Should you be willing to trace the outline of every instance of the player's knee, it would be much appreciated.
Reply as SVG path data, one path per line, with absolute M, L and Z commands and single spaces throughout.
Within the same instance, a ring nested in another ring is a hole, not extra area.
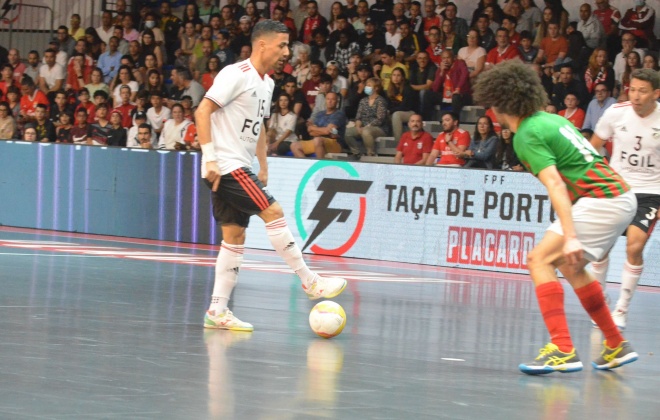
M 629 240 L 626 247 L 626 252 L 629 260 L 637 260 L 641 258 L 643 254 L 644 246 L 645 248 L 645 242 L 641 241 L 631 241 Z
M 260 213 L 260 217 L 267 223 L 284 217 L 283 210 L 279 203 L 275 202 L 266 209 Z
M 531 270 L 536 269 L 542 265 L 543 258 L 541 256 L 538 250 L 533 249 L 527 256 L 527 265 L 530 271 Z

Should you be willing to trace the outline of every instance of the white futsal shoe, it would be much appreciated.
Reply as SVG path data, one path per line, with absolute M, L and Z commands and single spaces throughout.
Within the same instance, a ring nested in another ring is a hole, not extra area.
M 342 293 L 348 283 L 345 279 L 336 277 L 323 277 L 316 275 L 314 280 L 307 286 L 303 284 L 302 287 L 310 300 L 315 300 L 321 298 L 332 298 L 337 296 Z
M 217 314 L 213 311 L 210 310 L 206 312 L 204 319 L 204 327 L 212 329 L 222 329 L 234 331 L 239 331 L 252 332 L 254 328 L 252 324 L 240 320 L 236 317 L 233 314 L 228 308 L 224 312 Z

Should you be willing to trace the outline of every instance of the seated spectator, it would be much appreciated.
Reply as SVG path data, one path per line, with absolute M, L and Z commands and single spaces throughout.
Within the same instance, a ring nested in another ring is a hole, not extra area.
M 417 110 L 421 115 L 421 105 L 423 102 L 423 96 L 431 90 L 437 67 L 430 61 L 428 51 L 421 51 L 417 55 L 416 63 L 411 68 L 409 82 L 412 89 L 418 93 L 420 106 Z
M 651 54 L 649 54 L 644 57 L 643 62 L 642 68 L 646 68 L 658 71 L 660 70 L 658 63 L 658 58 Z
M 444 16 L 447 20 L 451 20 L 453 24 L 454 31 L 460 40 L 465 40 L 467 36 L 469 28 L 468 24 L 466 20 L 458 16 L 457 5 L 453 2 L 447 2 L 445 6 Z
M 593 130 L 606 109 L 617 102 L 616 99 L 610 96 L 611 91 L 606 84 L 601 82 L 596 84 L 594 88 L 594 99 L 592 99 L 588 106 L 584 122 L 582 126 L 583 129 L 588 129 Z
M 486 61 L 487 53 L 483 48 L 479 46 L 479 35 L 477 30 L 470 30 L 467 35 L 467 46 L 460 49 L 457 58 L 465 62 L 469 72 L 470 83 L 473 83 L 478 75 L 484 70 Z
M 575 79 L 573 73 L 572 65 L 567 63 L 562 65 L 560 70 L 559 81 L 554 86 L 551 99 L 557 110 L 565 109 L 564 98 L 570 92 L 575 94 L 581 104 L 586 104 L 588 95 L 587 97 L 586 89 L 583 82 Z
M 357 69 L 362 63 L 362 56 L 358 53 L 353 53 L 349 59 L 349 63 L 347 67 L 347 78 L 349 87 L 350 89 L 351 85 L 359 82 L 359 78 L 357 74 Z
M 469 73 L 464 61 L 454 59 L 453 51 L 447 50 L 442 53 L 442 66 L 437 70 L 431 90 L 424 96 L 422 104 L 422 114 L 425 121 L 432 120 L 435 106 L 440 104 L 442 109 L 450 109 L 459 116 L 463 107 L 471 102 L 469 78 Z
M 229 34 L 221 30 L 216 38 L 217 47 L 213 53 L 219 58 L 220 62 L 220 67 L 221 69 L 228 65 L 235 63 L 236 57 L 234 53 L 229 44 Z
M 397 61 L 398 61 L 407 66 L 415 61 L 417 53 L 422 49 L 420 41 L 418 38 L 417 34 L 412 31 L 409 21 L 403 21 L 399 26 L 401 38 L 397 52 Z
M 278 155 L 283 156 L 290 152 L 291 148 L 291 143 L 297 140 L 296 132 L 297 116 L 292 110 L 292 102 L 288 94 L 284 92 L 280 94 L 268 123 L 267 140 L 268 138 L 268 151 L 269 155 Z M 292 80 L 290 83 L 295 86 L 296 82 Z
M 311 63 L 310 59 L 311 49 L 309 45 L 300 43 L 296 43 L 293 47 L 293 59 L 292 63 L 294 68 L 292 75 L 296 80 L 298 87 L 302 87 L 305 82 L 311 78 Z
M 496 46 L 495 35 L 493 31 L 489 27 L 490 23 L 490 19 L 488 15 L 482 14 L 478 18 L 475 27 L 477 29 L 479 36 L 479 41 L 480 45 L 484 50 L 489 51 Z
M 385 40 L 386 46 L 390 46 L 394 48 L 394 50 L 398 49 L 401 38 L 401 35 L 397 27 L 397 22 L 393 16 L 389 16 L 386 20 L 384 25 L 385 31 L 384 36 L 385 34 Z
M 599 47 L 604 46 L 606 37 L 605 30 L 598 18 L 592 14 L 592 10 L 590 4 L 584 2 L 579 9 L 579 15 L 580 19 L 577 23 L 577 29 L 583 36 L 587 46 L 592 50 Z
M 515 171 L 524 171 L 524 169 L 514 150 L 513 143 L 513 134 L 509 128 L 503 128 L 499 138 L 495 154 L 493 169 L 497 169 Z
M 313 31 L 313 40 L 311 44 L 311 60 L 319 60 L 324 64 L 332 60 L 333 49 L 328 43 L 328 34 L 327 29 L 323 27 L 319 27 Z
M 314 106 L 312 110 L 312 115 L 317 113 L 325 110 L 326 102 L 326 97 L 327 93 L 333 92 L 332 78 L 329 74 L 325 73 L 320 76 L 320 81 L 319 86 L 316 97 Z M 339 108 L 342 109 L 342 105 L 343 101 L 341 95 L 339 95 Z
M 19 87 L 22 78 L 27 67 L 21 60 L 20 55 L 18 49 L 14 48 L 10 48 L 8 51 L 8 64 L 12 66 L 13 72 L 13 76 L 16 86 Z
M 564 109 L 558 112 L 558 115 L 562 116 L 571 122 L 578 130 L 582 129 L 585 117 L 585 112 L 578 107 L 579 103 L 579 100 L 576 95 L 572 93 L 568 93 L 565 97 L 564 101 L 565 107 Z
M 208 59 L 207 64 L 206 71 L 201 74 L 201 84 L 204 90 L 207 91 L 210 89 L 213 84 L 215 78 L 220 70 L 220 63 L 218 57 L 214 56 Z
M 7 91 L 6 97 L 9 108 L 9 114 L 14 118 L 17 123 L 20 117 L 20 89 L 14 86 L 10 86 Z
M 550 103 L 545 106 L 544 111 L 550 114 L 558 114 L 558 110 L 556 106 L 554 104 Z
M 440 67 L 442 59 L 441 55 L 445 48 L 444 47 L 441 41 L 441 35 L 442 33 L 440 27 L 431 27 L 428 32 L 428 36 L 429 40 L 425 50 L 424 50 L 428 55 L 429 59 L 437 66 Z
M 147 122 L 152 126 L 152 131 L 159 135 L 161 134 L 164 124 L 171 116 L 171 112 L 170 108 L 163 106 L 163 100 L 167 98 L 162 97 L 160 92 L 156 91 L 154 92 L 150 92 L 150 99 L 152 107 L 147 110 Z
M 109 86 L 103 81 L 103 74 L 101 69 L 97 68 L 93 68 L 90 73 L 90 82 L 83 87 L 86 89 L 89 97 L 93 97 L 97 90 L 102 90 L 109 94 L 110 92 Z
M 520 58 L 520 54 L 517 48 L 510 43 L 508 32 L 505 28 L 498 28 L 496 35 L 496 40 L 497 46 L 489 51 L 486 58 L 486 69 L 488 69 L 495 65 L 507 60 Z
M 307 155 L 315 154 L 317 158 L 321 159 L 325 157 L 326 153 L 339 153 L 342 149 L 341 145 L 344 141 L 347 121 L 344 113 L 338 108 L 339 98 L 339 94 L 333 92 L 329 92 L 324 96 L 326 103 L 323 111 L 314 114 L 308 123 L 307 130 L 309 134 L 313 137 L 312 140 L 298 141 L 291 143 L 290 149 L 295 157 L 304 157 Z
M 367 96 L 360 101 L 353 127 L 346 128 L 345 141 L 354 157 L 358 159 L 361 155 L 360 145 L 357 138 L 361 138 L 368 156 L 376 156 L 376 138 L 386 136 L 386 130 L 390 130 L 387 123 L 387 102 L 381 95 L 382 87 L 381 80 L 375 77 L 368 80 L 365 89 L 365 93 Z
M 391 116 L 392 126 L 392 130 L 395 140 L 399 140 L 403 132 L 403 124 L 406 123 L 419 107 L 419 95 L 410 86 L 402 69 L 397 68 L 392 71 L 390 84 L 386 92 L 388 103 L 388 110 Z
M 430 42 L 429 36 L 430 28 L 435 27 L 440 28 L 444 17 L 437 14 L 435 10 L 436 7 L 435 0 L 425 0 L 424 5 L 424 9 L 425 11 L 423 21 L 423 32 L 426 42 Z
M 29 76 L 35 82 L 38 78 L 39 74 L 40 60 L 39 53 L 35 50 L 31 50 L 28 54 L 27 64 L 25 70 L 23 74 L 25 76 Z M 23 80 L 21 77 L 21 81 Z
M 184 67 L 177 67 L 176 72 L 178 78 L 180 83 L 183 88 L 182 96 L 191 96 L 193 103 L 193 107 L 197 107 L 204 97 L 204 95 L 206 92 L 202 86 L 193 79 L 192 74 L 188 68 Z
M 131 112 L 131 117 L 134 121 L 135 114 L 139 112 L 144 112 L 146 116 L 147 110 L 151 107 L 149 91 L 141 90 L 136 97 L 135 108 Z M 163 95 L 167 95 L 164 92 Z
M 108 49 L 106 52 L 102 53 L 97 64 L 103 73 L 104 81 L 107 84 L 111 83 L 116 76 L 121 64 L 122 53 L 118 51 L 119 40 L 116 36 L 111 37 L 108 45 Z
M 21 91 L 22 95 L 20 101 L 20 116 L 28 122 L 34 121 L 37 105 L 41 104 L 47 107 L 49 106 L 49 102 L 45 94 L 41 91 L 36 89 L 34 81 L 28 76 L 24 76 L 21 83 Z
M 16 122 L 13 117 L 11 113 L 10 108 L 8 103 L 3 100 L 0 104 L 0 140 L 8 140 L 16 138 L 17 131 L 17 127 Z
M 20 89 L 20 84 L 15 82 L 15 80 L 13 77 L 13 67 L 9 64 L 5 64 L 0 71 L 1 78 L 0 81 L 0 100 L 7 100 L 6 94 L 9 87 L 14 86 Z
M 367 82 L 367 80 L 373 76 L 370 64 L 363 63 L 358 66 L 357 74 L 358 81 L 350 85 L 347 96 L 344 108 L 343 108 L 347 118 L 350 120 L 355 119 L 360 101 L 367 95 L 364 92 Z
M 589 94 L 593 94 L 594 87 L 600 83 L 604 83 L 610 91 L 614 88 L 615 79 L 614 72 L 608 61 L 607 51 L 602 48 L 596 48 L 591 55 L 589 59 L 589 64 L 584 76 L 585 86 Z
M 344 100 L 348 92 L 348 82 L 346 78 L 340 74 L 340 64 L 335 61 L 329 61 L 326 68 L 326 73 L 331 76 L 333 85 L 332 86 L 332 91 L 339 93 Z
M 147 117 L 145 112 L 139 111 L 134 116 L 134 125 L 128 130 L 127 137 L 127 147 L 137 148 L 155 148 L 158 142 L 158 138 L 155 133 L 151 130 L 151 126 L 147 122 Z M 139 127 L 143 125 L 149 126 L 149 137 L 145 139 L 141 142 L 139 135 Z M 144 143 L 148 143 L 148 147 Z
M 87 144 L 89 133 L 90 127 L 88 123 L 89 119 L 88 114 L 86 109 L 80 106 L 75 113 L 75 123 L 70 130 L 71 142 L 75 144 Z M 91 118 L 93 121 L 94 117 Z
M 408 121 L 409 131 L 405 132 L 400 138 L 397 148 L 396 154 L 394 158 L 394 163 L 402 164 L 421 165 L 425 165 L 433 146 L 433 139 L 429 133 L 423 130 L 423 123 L 421 115 L 417 114 L 413 114 Z
M 169 119 L 164 123 L 159 137 L 158 148 L 161 149 L 178 150 L 185 149 L 186 142 L 185 141 L 189 128 L 194 125 L 191 121 L 184 119 L 183 110 L 182 105 L 177 103 L 172 106 L 171 113 L 171 119 Z
M 316 97 L 318 93 L 320 81 L 321 81 L 321 74 L 324 74 L 323 70 L 324 68 L 323 64 L 320 60 L 311 61 L 310 68 L 310 78 L 303 83 L 302 90 L 305 96 L 310 107 L 314 107 L 316 101 Z
M 464 167 L 494 169 L 495 154 L 499 139 L 495 131 L 492 120 L 486 116 L 481 116 L 477 122 L 475 129 L 469 148 L 463 152 L 458 154 L 459 157 L 467 160 Z
M 99 145 L 106 146 L 111 135 L 112 126 L 107 118 L 108 110 L 107 104 L 99 104 L 96 109 L 96 114 L 95 123 L 91 124 L 89 130 L 87 140 L 87 145 Z
M 125 85 L 128 86 L 131 92 L 130 97 L 130 101 L 134 102 L 136 96 L 139 89 L 139 84 L 135 79 L 131 70 L 128 66 L 122 65 L 119 70 L 117 75 L 110 86 L 112 93 L 112 99 L 115 104 L 120 104 L 121 100 L 120 91 L 121 87 Z
M 156 91 L 160 91 L 162 95 L 167 95 L 167 90 L 162 80 L 162 75 L 158 70 L 152 69 L 148 71 L 145 83 L 140 86 L 138 92 L 143 91 L 151 92 Z
M 82 88 L 78 95 L 78 100 L 79 102 L 73 114 L 77 113 L 78 109 L 84 108 L 87 111 L 88 121 L 90 124 L 94 122 L 96 107 L 94 103 L 90 101 L 90 97 L 89 93 L 86 88 Z
M 360 48 L 357 42 L 351 41 L 349 31 L 345 30 L 339 32 L 339 38 L 334 47 L 334 52 L 332 56 L 333 60 L 331 62 L 337 63 L 340 73 L 347 74 L 347 71 L 350 58 L 353 54 L 360 54 Z
M 527 64 L 535 63 L 538 55 L 538 48 L 532 45 L 533 37 L 530 31 L 523 31 L 520 35 L 520 43 L 518 46 L 518 51 L 520 55 L 520 59 Z
M 655 10 L 651 7 L 647 5 L 645 0 L 636 0 L 634 7 L 627 9 L 619 24 L 619 29 L 623 31 L 630 31 L 640 42 L 640 46 L 644 47 L 653 46 L 653 42 L 655 41 L 654 29 L 655 21 Z
M 184 112 L 184 119 L 186 119 L 192 122 L 194 122 L 194 115 L 195 107 L 193 107 L 192 97 L 186 95 L 181 98 L 180 104 L 182 105 Z
M 61 113 L 59 117 L 58 123 L 56 127 L 56 143 L 72 143 L 71 131 L 72 125 L 72 114 L 66 113 Z
M 548 25 L 548 36 L 544 37 L 541 41 L 538 54 L 536 59 L 536 63 L 541 64 L 550 71 L 557 65 L 563 63 L 568 51 L 568 41 L 559 33 L 559 24 L 556 22 L 550 22 Z
M 567 28 L 565 37 L 566 37 L 568 44 L 568 48 L 566 56 L 563 61 L 566 62 L 571 62 L 575 70 L 579 74 L 583 74 L 588 64 L 588 58 L 592 51 L 587 45 L 583 36 L 580 32 L 576 30 L 577 22 L 570 22 Z
M 32 142 L 36 142 L 37 140 L 37 132 L 34 124 L 32 123 L 31 123 L 26 125 L 24 129 L 23 140 L 25 141 Z
M 628 92 L 630 84 L 631 76 L 632 72 L 637 69 L 641 68 L 641 60 L 639 54 L 635 51 L 631 51 L 628 55 L 626 59 L 626 64 L 625 69 L 621 77 L 621 82 L 619 90 L 618 102 L 623 102 L 628 101 Z
M 382 82 L 382 87 L 385 91 L 388 88 L 392 71 L 396 68 L 401 68 L 404 72 L 407 78 L 408 74 L 408 68 L 403 64 L 397 61 L 395 48 L 388 44 L 383 50 L 381 54 L 381 59 L 383 63 L 380 73 L 380 78 Z
M 84 55 L 76 51 L 72 55 L 69 69 L 67 73 L 66 84 L 64 85 L 64 89 L 69 90 L 78 91 L 83 87 L 90 83 L 91 79 L 92 67 L 85 64 L 85 59 Z
M 127 139 L 127 134 L 126 130 L 122 125 L 122 121 L 123 117 L 120 111 L 115 109 L 111 112 L 110 119 L 110 124 L 111 128 L 109 131 L 109 135 L 107 141 L 107 146 L 115 146 L 126 147 Z
M 373 19 L 367 18 L 365 21 L 365 29 L 363 34 L 359 35 L 358 40 L 358 44 L 361 50 L 363 61 L 370 63 L 380 58 L 380 56 L 386 44 L 385 40 L 385 36 L 377 27 Z
M 293 80 L 289 80 L 284 86 L 282 93 L 286 93 L 289 97 L 290 107 L 294 115 L 296 115 L 297 121 L 296 129 L 294 133 L 297 135 L 303 134 L 308 135 L 304 129 L 306 122 L 312 115 L 312 109 L 308 104 L 305 96 L 300 89 L 297 88 L 297 83 Z
M 131 92 L 129 87 L 125 85 L 120 87 L 120 95 L 121 101 L 114 107 L 113 113 L 118 112 L 121 117 L 121 124 L 123 128 L 130 128 L 132 125 L 132 112 L 136 107 L 134 103 L 130 102 L 130 98 Z
M 69 104 L 66 92 L 62 90 L 56 92 L 54 103 L 50 108 L 49 120 L 57 127 L 59 124 L 61 114 L 73 114 L 74 110 L 73 105 Z
M 466 45 L 466 40 L 458 37 L 454 29 L 454 25 L 453 21 L 449 19 L 445 19 L 442 24 L 442 33 L 441 38 L 444 51 L 445 50 L 450 50 L 453 52 L 454 56 L 457 55 L 461 48 Z
M 439 134 L 434 143 L 433 148 L 425 164 L 430 165 L 458 167 L 463 166 L 466 161 L 459 156 L 470 146 L 470 138 L 469 133 L 459 127 L 459 118 L 457 113 L 453 112 L 448 112 L 443 115 L 441 120 L 443 132 Z
M 193 51 L 197 38 L 195 31 L 195 24 L 192 22 L 188 22 L 184 24 L 183 29 L 179 36 L 179 48 L 175 50 L 175 57 L 176 55 L 175 65 L 189 67 L 191 62 L 191 58 L 193 55 Z
M 154 54 L 148 54 L 144 56 L 144 63 L 138 63 L 129 55 L 123 56 L 120 62 L 122 66 L 127 66 L 130 70 L 134 78 L 138 85 L 144 82 L 145 77 L 146 73 L 149 69 L 157 69 L 155 58 Z
M 40 67 L 38 84 L 40 89 L 50 100 L 54 99 L 55 93 L 64 87 L 65 71 L 62 66 L 55 62 L 55 51 L 49 48 L 44 54 L 44 59 L 45 63 Z
M 521 35 L 516 31 L 517 19 L 514 17 L 509 15 L 505 15 L 502 20 L 502 28 L 506 29 L 509 41 L 510 44 L 517 48 L 520 43 Z
M 627 57 L 630 52 L 635 51 L 641 57 L 645 56 L 643 49 L 637 48 L 636 49 L 637 39 L 632 33 L 627 32 L 622 35 L 621 42 L 622 47 L 621 51 L 616 56 L 614 62 L 613 67 L 615 74 L 616 82 L 621 83 L 622 74 L 624 73 L 627 62 Z
M 37 104 L 35 112 L 35 128 L 37 132 L 37 141 L 44 142 L 55 142 L 56 138 L 56 133 L 54 124 L 48 119 L 47 114 L 48 106 L 41 104 Z

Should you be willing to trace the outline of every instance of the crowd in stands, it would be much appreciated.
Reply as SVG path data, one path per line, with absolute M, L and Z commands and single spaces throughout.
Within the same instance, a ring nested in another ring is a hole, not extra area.
M 363 0 L 332 3 L 329 16 L 321 16 L 317 2 L 302 0 L 293 8 L 287 0 L 249 1 L 242 6 L 234 0 L 221 7 L 216 0 L 192 1 L 174 11 L 169 2 L 134 2 L 131 11 L 124 0 L 117 0 L 113 10 L 102 11 L 100 27 L 85 26 L 79 15 L 72 15 L 68 26 L 58 26 L 55 38 L 47 45 L 28 51 L 0 48 L 0 139 L 184 150 L 199 150 L 193 112 L 223 67 L 249 58 L 251 51 L 251 30 L 262 19 L 276 19 L 290 28 L 290 55 L 271 72 L 275 87 L 267 133 L 270 154 L 323 158 L 329 153 L 346 152 L 353 160 L 378 153 L 378 137 L 393 136 L 398 143 L 395 163 L 524 170 L 514 153 L 512 133 L 500 127 L 491 109 L 479 118 L 470 133 L 460 126 L 461 109 L 472 104 L 471 88 L 480 75 L 502 61 L 518 59 L 535 68 L 550 98 L 545 111 L 560 114 L 588 136 L 607 107 L 626 100 L 631 73 L 639 67 L 658 69 L 658 42 L 654 36 L 655 11 L 642 0 L 631 1 L 630 9 L 619 11 L 604 0 L 580 4 L 578 16 L 571 16 L 559 0 L 545 0 L 542 5 L 530 0 L 480 0 L 471 17 L 460 11 L 463 2 L 442 0 L 377 0 L 371 4 Z M 428 121 L 440 122 L 441 131 L 434 137 L 423 128 Z

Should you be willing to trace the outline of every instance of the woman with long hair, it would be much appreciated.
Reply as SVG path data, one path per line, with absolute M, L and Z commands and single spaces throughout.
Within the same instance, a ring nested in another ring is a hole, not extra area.
M 103 71 L 99 67 L 93 68 L 90 74 L 90 82 L 83 87 L 88 90 L 90 98 L 93 98 L 96 91 L 100 90 L 105 91 L 108 95 L 110 92 L 109 86 L 105 83 L 104 84 Z
M 116 76 L 113 80 L 110 87 L 112 92 L 112 97 L 115 104 L 121 104 L 120 89 L 122 85 L 128 85 L 131 90 L 131 94 L 130 101 L 134 103 L 139 87 L 138 83 L 135 79 L 130 67 L 126 65 L 121 65 Z
M 193 28 L 196 33 L 199 33 L 204 23 L 200 16 L 199 11 L 199 7 L 195 1 L 190 1 L 185 7 L 183 15 L 181 27 L 179 31 L 180 36 L 184 32 L 185 26 L 188 22 L 193 23 Z
M 292 110 L 292 101 L 288 94 L 281 92 L 275 105 L 269 122 L 267 134 L 268 144 L 268 153 L 272 155 L 286 155 L 290 150 L 290 146 L 292 142 L 297 140 L 295 132 L 297 120 L 297 116 Z
M 658 58 L 651 54 L 647 54 L 644 58 L 642 68 L 646 68 L 651 69 L 658 71 L 659 71 Z
M 517 22 L 516 30 L 520 33 L 524 30 L 526 30 L 534 34 L 540 22 L 542 17 L 542 13 L 540 9 L 535 4 L 534 0 L 521 0 L 520 4 L 523 10 L 523 11 Z
M 470 145 L 468 149 L 460 153 L 460 157 L 467 160 L 464 167 L 481 168 L 493 169 L 494 165 L 496 148 L 499 140 L 494 128 L 492 120 L 487 116 L 482 116 L 477 121 Z
M 156 58 L 158 68 L 162 68 L 163 64 L 163 57 L 161 49 L 156 43 L 154 33 L 151 29 L 145 29 L 142 34 L 142 39 L 141 37 L 142 45 L 142 55 L 145 56 L 148 54 L 153 54 Z
M 631 76 L 633 71 L 642 67 L 640 55 L 636 51 L 632 50 L 626 57 L 626 64 L 625 69 L 621 77 L 621 85 L 618 100 L 618 102 L 624 102 L 628 100 L 628 91 L 630 86 Z
M 585 73 L 584 79 L 586 87 L 589 93 L 592 94 L 595 87 L 598 83 L 604 83 L 611 92 L 613 90 L 615 81 L 614 72 L 608 61 L 607 50 L 600 48 L 596 48 L 590 56 L 587 69 Z
M 465 61 L 469 74 L 471 84 L 475 82 L 477 76 L 484 70 L 487 53 L 485 49 L 480 46 L 480 37 L 478 31 L 474 29 L 468 30 L 467 39 L 467 46 L 461 48 L 458 52 L 458 58 Z
M 376 138 L 386 136 L 388 110 L 386 100 L 381 96 L 382 86 L 381 79 L 374 77 L 368 80 L 365 89 L 367 96 L 360 101 L 357 112 L 354 126 L 346 129 L 345 140 L 354 156 L 358 157 L 361 154 L 360 147 L 357 137 L 361 137 L 368 156 L 375 156 Z
M 217 56 L 213 55 L 209 59 L 207 63 L 206 72 L 202 75 L 201 80 L 201 84 L 206 91 L 210 89 L 213 84 L 213 82 L 220 70 L 220 61 Z
M 95 28 L 89 26 L 85 31 L 85 38 L 87 49 L 85 53 L 88 55 L 96 62 L 99 58 L 102 53 L 101 49 L 101 45 L 102 41 Z
M 224 6 L 221 10 L 221 29 L 225 29 L 232 37 L 237 33 L 238 26 L 238 22 L 234 18 L 233 12 L 230 6 Z
M 558 22 L 558 19 L 555 15 L 552 8 L 546 7 L 543 10 L 541 17 L 541 21 L 537 27 L 533 44 L 536 47 L 540 47 L 541 42 L 544 38 L 548 36 L 548 25 L 552 22 Z M 560 30 L 560 34 L 564 34 Z
M 447 49 L 451 49 L 456 57 L 460 49 L 466 45 L 466 41 L 461 38 L 455 33 L 454 26 L 454 22 L 450 19 L 445 19 L 442 24 L 441 41 L 443 46 L 443 50 Z
M 260 21 L 265 19 L 261 16 L 261 15 L 257 7 L 255 2 L 251 0 L 252 1 L 248 1 L 245 5 L 246 16 L 250 18 L 252 26 L 253 26 Z
M 180 47 L 175 52 L 175 58 L 176 56 L 175 64 L 179 66 L 189 67 L 190 61 L 193 54 L 193 50 L 196 43 L 197 37 L 195 30 L 195 26 L 193 22 L 188 22 L 184 24 L 183 29 L 179 36 L 179 41 Z
M 332 3 L 330 11 L 330 17 L 328 21 L 328 25 L 327 28 L 329 33 L 331 33 L 337 29 L 336 26 L 337 17 L 343 14 L 344 7 L 342 3 L 338 1 Z
M 297 85 L 300 89 L 304 82 L 310 79 L 311 61 L 310 62 L 311 46 L 297 42 L 293 46 L 293 58 L 292 62 L 294 69 L 291 76 L 296 77 Z
M 164 84 L 162 75 L 157 69 L 152 69 L 147 72 L 145 82 L 141 85 L 139 90 L 142 91 L 152 92 L 156 91 L 160 93 L 162 98 L 167 96 L 167 90 Z
M 514 150 L 513 142 L 515 137 L 509 128 L 503 128 L 500 134 L 495 154 L 494 163 L 494 169 L 508 170 L 513 171 L 524 171 L 524 169 Z
M 388 109 L 391 115 L 392 127 L 392 132 L 396 142 L 398 141 L 403 133 L 403 124 L 406 123 L 419 107 L 419 95 L 410 85 L 405 75 L 404 71 L 400 68 L 395 68 L 392 72 L 390 82 L 386 92 L 388 103 Z
M 471 27 L 475 27 L 478 19 L 480 15 L 484 14 L 485 9 L 489 6 L 493 7 L 493 20 L 497 22 L 501 23 L 503 15 L 503 12 L 501 8 L 498 4 L 497 0 L 480 0 L 478 6 L 474 11 L 472 17 L 471 23 Z
M 567 10 L 563 7 L 562 0 L 544 0 L 544 4 L 552 10 L 554 15 L 559 23 L 559 29 L 561 35 L 565 35 L 569 22 L 569 14 Z

